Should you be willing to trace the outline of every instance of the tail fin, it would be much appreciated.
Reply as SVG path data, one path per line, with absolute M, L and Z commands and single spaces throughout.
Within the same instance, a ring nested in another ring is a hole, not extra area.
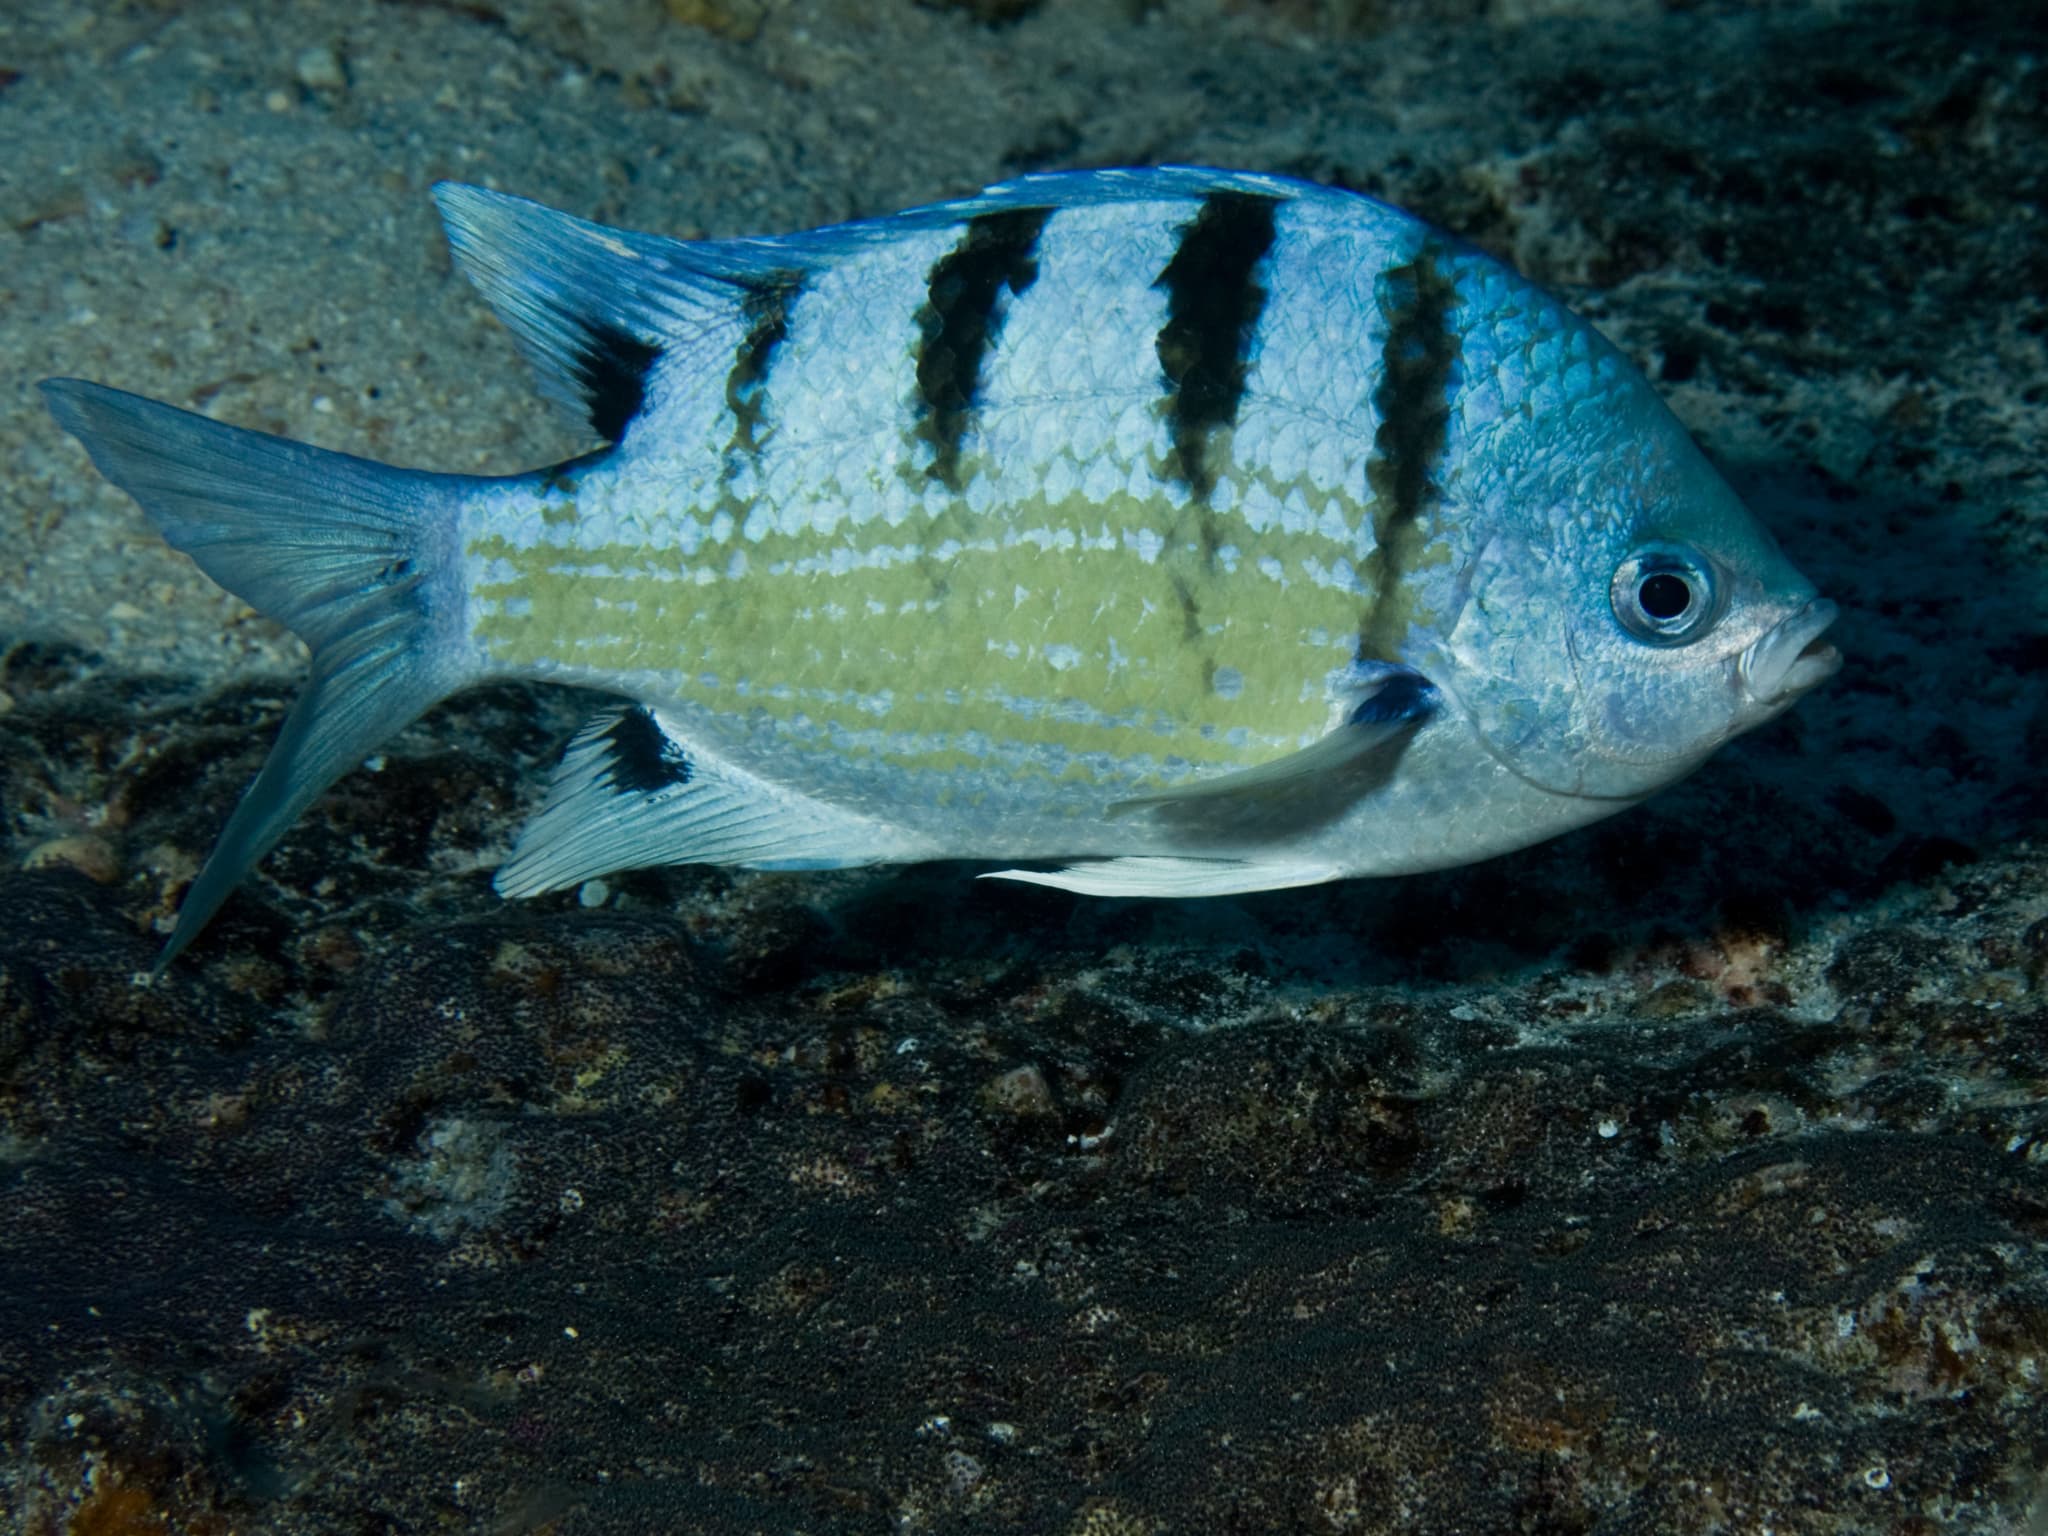
M 215 582 L 294 630 L 312 648 L 312 678 L 187 896 L 152 977 L 160 975 L 298 816 L 338 777 L 468 679 L 460 646 L 445 627 L 460 620 L 459 595 L 451 592 L 456 510 L 469 479 L 402 470 L 219 423 L 136 395 L 77 380 L 55 379 L 41 385 L 55 420 L 83 444 L 102 475 L 136 499 L 172 547 L 188 553 Z

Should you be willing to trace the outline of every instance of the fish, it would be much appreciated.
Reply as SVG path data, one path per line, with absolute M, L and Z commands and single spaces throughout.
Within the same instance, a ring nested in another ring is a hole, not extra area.
M 1209 897 L 1456 866 L 1524 847 L 1633 806 L 1828 678 L 1841 659 L 1822 637 L 1835 617 L 1623 353 L 1536 283 L 1411 213 L 1360 193 L 1258 172 L 1161 167 L 1028 175 L 952 201 L 788 235 L 686 241 L 602 226 L 515 196 L 450 182 L 432 189 L 455 260 L 595 447 L 570 461 L 500 478 L 399 469 L 218 422 L 92 382 L 44 380 L 54 418 L 204 573 L 305 641 L 311 677 L 185 898 L 156 969 L 160 975 L 313 800 L 393 734 L 458 689 L 512 678 L 571 684 L 610 696 L 572 740 L 493 883 L 524 899 L 628 868 L 693 863 L 805 871 L 946 858 L 1005 864 L 986 877 L 1105 897 Z

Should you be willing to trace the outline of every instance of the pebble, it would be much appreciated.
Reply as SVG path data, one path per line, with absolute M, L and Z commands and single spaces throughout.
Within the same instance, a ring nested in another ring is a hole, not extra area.
M 982 1090 L 983 1101 L 992 1109 L 1022 1118 L 1048 1116 L 1058 1112 L 1049 1086 L 1041 1070 L 1034 1064 L 1027 1063 L 1003 1072 L 985 1084 Z
M 112 844 L 102 837 L 87 833 L 62 836 L 43 843 L 30 851 L 22 861 L 23 871 L 36 871 L 61 866 L 70 867 L 98 884 L 105 885 L 115 882 L 121 874 L 120 859 Z
M 349 83 L 339 54 L 332 47 L 316 46 L 304 50 L 296 57 L 295 70 L 298 80 L 310 90 L 345 91 Z

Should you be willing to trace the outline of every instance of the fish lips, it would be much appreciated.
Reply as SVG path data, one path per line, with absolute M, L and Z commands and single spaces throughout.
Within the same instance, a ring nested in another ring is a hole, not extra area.
M 1773 708 L 1785 705 L 1832 676 L 1842 664 L 1839 652 L 1820 638 L 1839 615 L 1837 604 L 1822 598 L 1814 598 L 1752 642 L 1739 658 L 1738 669 L 1744 691 L 1753 703 Z

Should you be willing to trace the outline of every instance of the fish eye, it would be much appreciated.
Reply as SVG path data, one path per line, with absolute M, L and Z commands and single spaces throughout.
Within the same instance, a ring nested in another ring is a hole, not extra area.
M 1631 635 L 1651 644 L 1674 645 L 1692 640 L 1709 628 L 1720 614 L 1711 564 L 1698 552 L 1680 545 L 1653 544 L 1633 552 L 1616 570 L 1611 589 L 1612 606 L 1618 620 Z
M 1653 572 L 1641 580 L 1637 589 L 1637 604 L 1649 618 L 1659 623 L 1674 622 L 1682 619 L 1693 600 L 1691 588 L 1684 578 L 1672 572 Z

